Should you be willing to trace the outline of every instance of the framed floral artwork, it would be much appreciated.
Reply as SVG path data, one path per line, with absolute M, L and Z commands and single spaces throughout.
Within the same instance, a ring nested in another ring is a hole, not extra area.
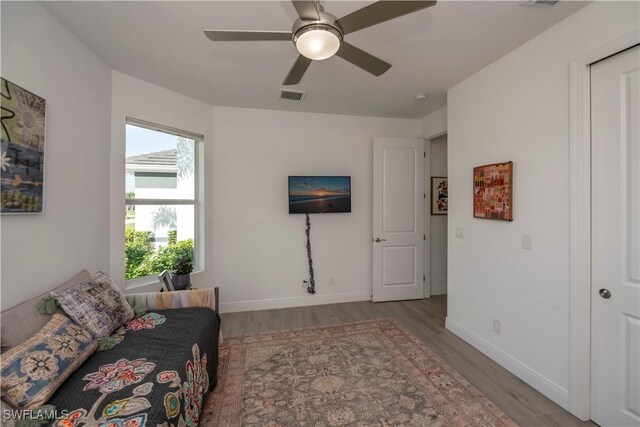
M 45 122 L 46 103 L 44 99 L 12 83 L 4 78 L 0 78 L 1 110 L 0 121 L 1 125 L 0 146 L 0 212 L 4 214 L 9 213 L 43 213 L 44 176 Z
M 448 207 L 448 182 L 447 177 L 431 177 L 431 215 L 447 215 Z
M 510 162 L 498 163 L 475 167 L 473 173 L 474 196 L 473 205 L 473 217 L 478 218 L 511 221 L 513 220 L 513 162 L 509 161 Z

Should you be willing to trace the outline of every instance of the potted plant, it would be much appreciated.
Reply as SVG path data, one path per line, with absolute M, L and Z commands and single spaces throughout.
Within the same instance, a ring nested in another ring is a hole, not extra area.
M 191 284 L 190 279 L 190 274 L 193 270 L 193 265 L 191 260 L 187 258 L 183 258 L 174 263 L 174 269 L 172 273 L 171 280 L 176 291 L 177 290 L 184 290 L 189 288 Z

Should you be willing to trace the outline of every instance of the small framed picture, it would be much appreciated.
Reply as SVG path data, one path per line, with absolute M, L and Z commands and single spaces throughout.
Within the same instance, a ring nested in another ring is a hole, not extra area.
M 431 177 L 431 215 L 447 215 L 448 207 L 448 182 L 447 177 Z
M 168 291 L 174 291 L 173 283 L 172 282 L 170 273 L 166 270 L 164 270 L 158 277 L 162 286 Z

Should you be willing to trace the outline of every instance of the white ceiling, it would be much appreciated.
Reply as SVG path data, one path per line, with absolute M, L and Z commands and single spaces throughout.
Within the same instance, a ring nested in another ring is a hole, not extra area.
M 434 7 L 347 35 L 346 40 L 392 64 L 392 68 L 381 77 L 374 77 L 337 57 L 312 63 L 299 85 L 289 87 L 309 92 L 300 104 L 278 99 L 281 83 L 297 56 L 295 46 L 289 42 L 211 42 L 202 34 L 204 29 L 290 30 L 296 15 L 291 2 L 281 1 L 159 1 L 116 2 L 112 1 L 56 1 L 42 3 L 57 19 L 114 69 L 141 79 L 215 105 L 389 117 L 419 118 L 447 104 L 445 91 L 585 5 L 587 2 L 563 1 L 550 8 L 520 6 L 518 1 L 441 1 Z M 328 12 L 340 17 L 367 5 L 372 1 L 327 1 L 322 3 Z M 418 93 L 427 93 L 427 100 L 418 104 L 413 98 Z

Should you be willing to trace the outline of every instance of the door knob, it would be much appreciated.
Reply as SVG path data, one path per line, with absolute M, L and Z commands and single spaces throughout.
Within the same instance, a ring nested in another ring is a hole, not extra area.
M 599 290 L 599 293 L 602 298 L 607 299 L 611 298 L 612 294 L 611 293 L 608 289 L 604 289 L 604 288 Z
M 373 240 L 376 242 L 381 242 L 386 241 L 386 239 L 382 239 L 378 237 L 377 237 Z

